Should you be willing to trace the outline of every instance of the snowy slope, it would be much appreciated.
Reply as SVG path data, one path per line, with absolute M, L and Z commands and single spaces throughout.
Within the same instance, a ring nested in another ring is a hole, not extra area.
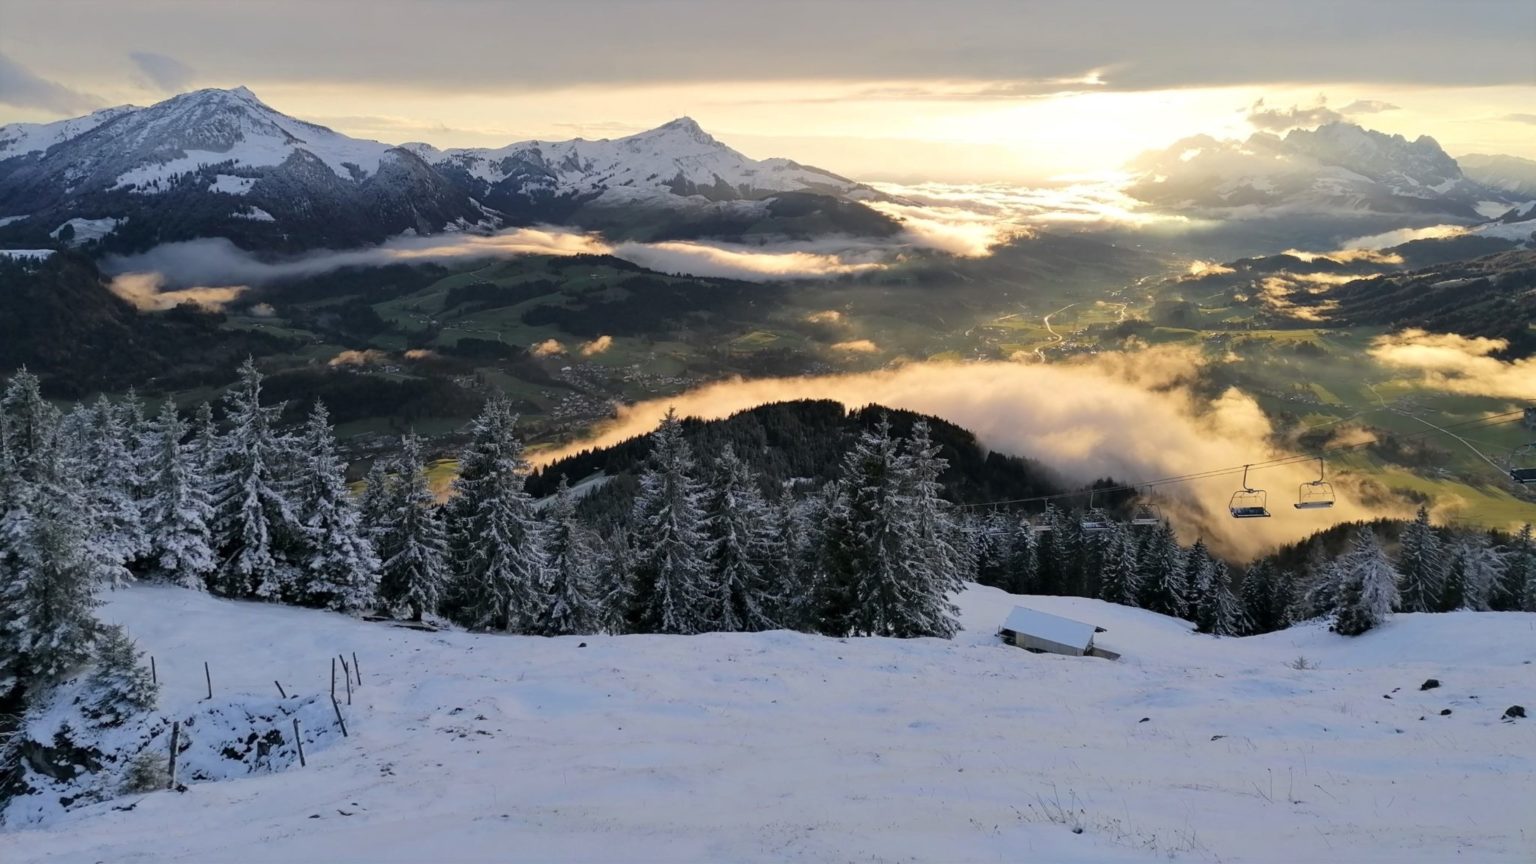
M 77 137 L 111 120 L 130 112 L 139 110 L 135 106 L 125 105 L 100 110 L 84 116 L 47 123 L 16 123 L 0 126 L 0 161 L 33 153 L 42 153 L 54 145 Z
M 327 691 L 330 655 L 357 652 L 364 681 L 348 713 L 351 735 L 311 754 L 310 766 L 141 796 L 129 812 L 104 803 L 0 834 L 0 858 L 10 864 L 47 861 L 420 860 L 655 861 L 1223 861 L 1528 862 L 1536 852 L 1529 802 L 1536 796 L 1536 724 L 1498 720 L 1506 705 L 1536 703 L 1536 615 L 1499 612 L 1404 617 L 1353 641 L 1311 627 L 1242 640 L 1200 637 L 1174 619 L 1079 598 L 1027 597 L 974 587 L 958 598 L 967 629 L 955 640 L 823 639 L 790 633 L 544 639 L 414 632 L 306 610 L 224 601 L 175 589 L 137 586 L 111 595 L 101 617 L 124 624 L 159 663 L 165 713 L 190 713 L 205 694 L 201 662 L 210 661 L 218 699 L 271 705 L 277 678 L 297 700 Z M 1029 654 L 997 643 L 992 631 L 1015 604 L 1104 626 L 1098 642 L 1126 655 L 1122 662 Z M 1321 666 L 1300 671 L 1285 664 L 1300 654 Z M 1444 682 L 1437 690 L 1417 690 L 1428 676 Z

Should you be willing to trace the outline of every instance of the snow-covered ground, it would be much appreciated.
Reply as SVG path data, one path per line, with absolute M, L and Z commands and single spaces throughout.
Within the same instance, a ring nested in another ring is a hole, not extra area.
M 205 694 L 202 662 L 210 661 L 217 698 L 272 705 L 277 678 L 295 699 L 328 692 L 331 655 L 357 652 L 363 680 L 348 714 L 351 735 L 311 753 L 308 766 L 99 804 L 0 834 L 0 859 L 8 863 L 87 861 L 1059 861 L 1532 861 L 1536 848 L 1536 721 L 1500 721 L 1509 704 L 1536 705 L 1536 614 L 1498 613 L 1399 616 L 1381 630 L 1350 640 L 1311 626 L 1249 639 L 1212 639 L 1166 617 L 1078 598 L 1023 598 L 975 587 L 960 596 L 966 630 L 955 640 L 835 640 L 789 633 L 543 639 L 411 631 L 319 612 L 220 600 L 174 588 L 136 587 L 111 594 L 101 618 L 124 624 L 158 663 L 166 714 L 190 713 Z M 1107 627 L 1097 643 L 1124 654 L 1120 662 L 1030 654 L 995 642 L 994 629 L 1015 603 Z M 1317 668 L 1287 665 L 1301 655 Z

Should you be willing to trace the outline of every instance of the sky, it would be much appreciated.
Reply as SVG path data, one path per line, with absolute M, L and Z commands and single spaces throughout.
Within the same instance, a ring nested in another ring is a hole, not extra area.
M 615 137 L 686 115 L 750 156 L 784 155 L 864 180 L 1010 182 L 1113 173 L 1138 152 L 1201 133 L 1231 138 L 1339 118 L 1410 137 L 1431 134 L 1451 153 L 1498 152 L 1536 158 L 1536 4 L 1526 0 L 1265 0 L 1041 3 L 1028 0 L 708 0 L 571 0 L 544 2 L 360 0 L 5 0 L 0 7 L 0 122 L 55 120 L 109 105 L 150 103 L 190 88 L 246 85 L 274 108 L 361 137 L 451 146 L 499 146 L 516 140 Z

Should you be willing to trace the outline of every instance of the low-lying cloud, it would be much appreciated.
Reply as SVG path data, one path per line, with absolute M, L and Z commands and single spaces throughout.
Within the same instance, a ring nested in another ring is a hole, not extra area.
M 122 273 L 109 283 L 111 292 L 143 311 L 166 311 L 186 302 L 211 311 L 221 310 L 228 304 L 240 298 L 249 289 L 242 285 L 229 285 L 216 287 L 194 286 L 164 290 L 165 277 L 157 272 Z
M 593 340 L 583 343 L 579 349 L 579 353 L 584 357 L 589 357 L 601 354 L 609 350 L 612 346 L 614 341 L 612 336 L 604 334 Z
M 1459 393 L 1523 400 L 1536 399 L 1536 356 L 1507 362 L 1491 356 L 1507 347 L 1506 340 L 1428 332 L 1417 328 L 1377 337 L 1369 352 L 1378 362 L 1390 367 L 1421 372 L 1423 383 L 1434 388 Z
M 1260 406 L 1248 395 L 1233 388 L 1213 399 L 1202 399 L 1190 386 L 1203 361 L 1197 351 L 1166 347 L 1066 364 L 972 363 L 921 363 L 866 374 L 727 381 L 622 408 L 617 418 L 586 439 L 536 454 L 541 466 L 588 448 L 611 445 L 651 430 L 670 406 L 683 415 L 714 420 L 768 402 L 812 398 L 833 399 L 851 407 L 878 404 L 937 415 L 975 432 L 983 444 L 998 451 L 1040 459 L 1077 484 L 1110 475 L 1121 481 L 1149 480 L 1244 465 L 1292 455 L 1271 442 L 1272 429 Z M 1329 511 L 1296 511 L 1289 506 L 1300 483 L 1316 477 L 1314 464 L 1265 468 L 1254 472 L 1249 482 L 1269 489 L 1273 519 L 1234 521 L 1224 510 L 1242 477 L 1224 476 L 1157 488 L 1153 496 L 1190 542 L 1201 535 L 1227 555 L 1250 556 L 1281 542 L 1293 541 L 1334 523 L 1383 515 L 1382 510 L 1345 500 Z M 1348 474 L 1333 478 L 1341 491 L 1354 488 Z M 1408 508 L 1386 511 L 1401 516 Z

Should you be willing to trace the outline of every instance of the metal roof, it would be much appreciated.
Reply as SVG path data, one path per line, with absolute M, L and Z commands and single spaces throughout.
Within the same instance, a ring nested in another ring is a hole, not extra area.
M 1093 625 L 1023 607 L 1015 606 L 1002 625 L 1004 629 L 1063 645 L 1088 650 L 1097 628 Z

